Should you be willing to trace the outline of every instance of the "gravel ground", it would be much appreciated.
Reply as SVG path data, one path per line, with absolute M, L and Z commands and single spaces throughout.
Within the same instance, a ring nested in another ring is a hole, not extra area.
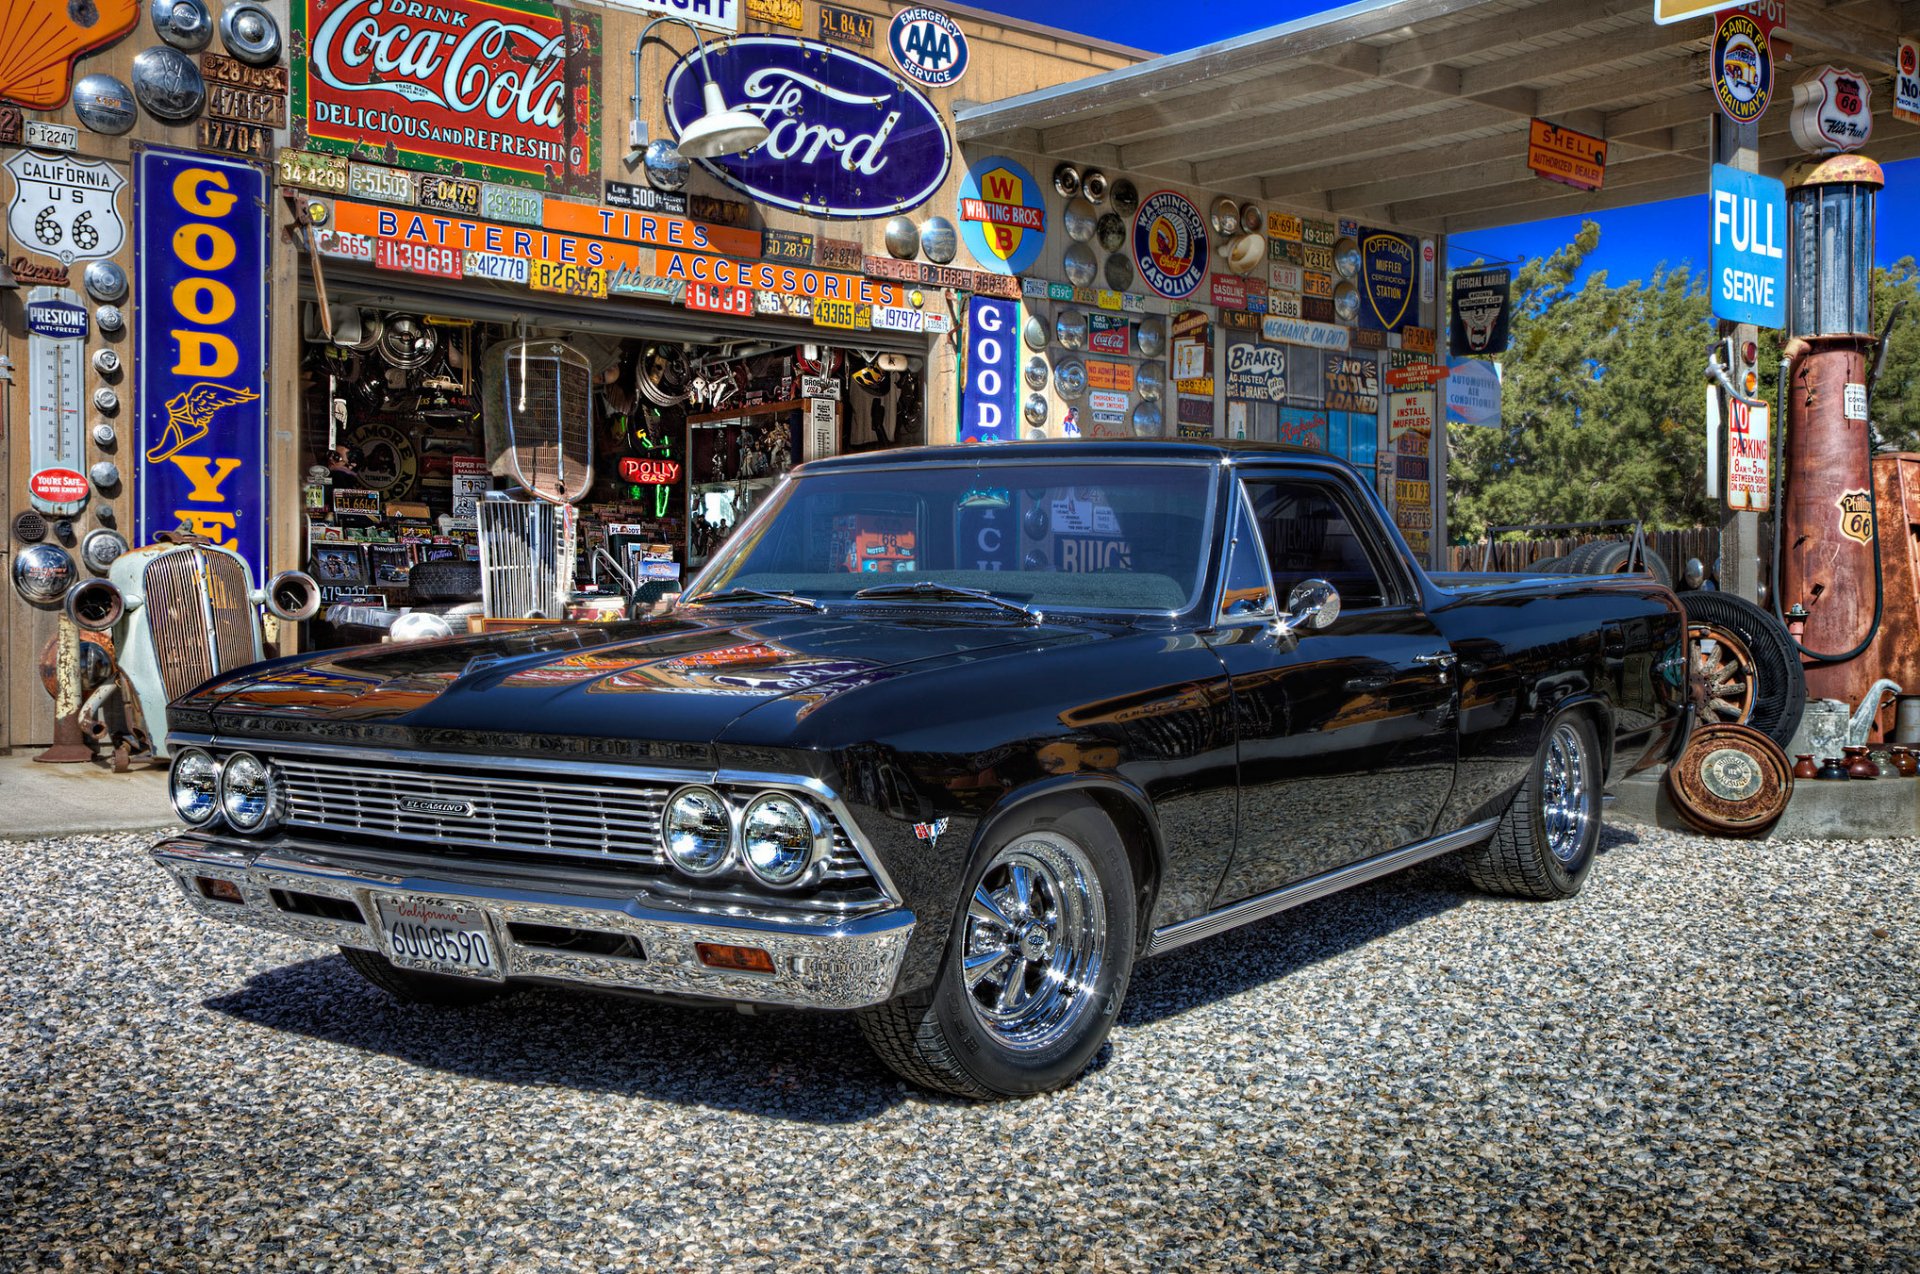
M 1331 1268 L 1888 1269 L 1920 1267 L 1920 1047 L 1915 1038 L 1919 841 L 1754 845 L 1615 829 L 1584 895 L 1561 906 L 1497 902 L 1471 894 L 1442 864 L 1421 868 L 1143 965 L 1110 1048 L 1074 1089 L 1018 1103 L 978 1106 L 907 1090 L 869 1056 L 849 1021 L 802 1015 L 750 1017 L 538 990 L 474 1011 L 428 1011 L 393 1005 L 324 948 L 218 926 L 192 917 L 133 836 L 8 844 L 0 929 L 0 1268 L 834 1270 L 856 1265 L 1024 1270 Z

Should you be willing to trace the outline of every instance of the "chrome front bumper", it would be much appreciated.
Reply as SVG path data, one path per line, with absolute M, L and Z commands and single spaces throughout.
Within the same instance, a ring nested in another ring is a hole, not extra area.
M 414 893 L 469 902 L 489 915 L 507 977 L 692 996 L 731 1002 L 849 1010 L 890 999 L 914 923 L 913 915 L 902 908 L 828 923 L 674 909 L 673 904 L 614 891 L 590 892 L 568 886 L 541 887 L 462 870 L 464 865 L 423 860 L 401 864 L 352 862 L 317 845 L 282 840 L 264 845 L 216 835 L 182 835 L 162 841 L 151 852 L 202 914 L 280 934 L 385 953 L 386 945 L 372 891 Z M 535 944 L 515 935 L 514 925 L 628 938 L 640 955 L 604 955 Z M 772 958 L 772 974 L 708 967 L 697 958 L 696 942 L 761 948 Z M 311 913 L 313 904 L 290 894 L 351 904 L 362 919 L 339 919 Z M 211 898 L 199 882 L 202 878 L 229 882 L 241 892 L 240 903 Z

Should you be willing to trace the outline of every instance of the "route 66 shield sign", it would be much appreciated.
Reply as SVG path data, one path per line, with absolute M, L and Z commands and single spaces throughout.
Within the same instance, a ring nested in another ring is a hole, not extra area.
M 21 151 L 9 158 L 4 165 L 14 180 L 14 193 L 8 208 L 8 227 L 15 242 L 30 251 L 71 264 L 74 260 L 112 257 L 125 240 L 125 226 L 118 209 L 117 194 L 127 179 L 105 161 Z

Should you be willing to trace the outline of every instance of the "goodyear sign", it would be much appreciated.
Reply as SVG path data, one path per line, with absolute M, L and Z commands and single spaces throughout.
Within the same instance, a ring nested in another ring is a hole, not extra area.
M 268 330 L 266 176 L 263 170 L 240 160 L 148 147 L 134 157 L 137 262 L 135 335 L 138 415 L 138 543 L 148 543 L 156 533 L 184 527 L 244 556 L 258 581 L 266 577 L 265 457 Z

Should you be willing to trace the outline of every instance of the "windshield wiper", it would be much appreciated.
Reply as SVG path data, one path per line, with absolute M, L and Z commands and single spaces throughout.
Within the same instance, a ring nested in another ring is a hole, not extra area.
M 818 601 L 797 595 L 790 591 L 772 591 L 743 587 L 736 587 L 717 591 L 703 593 L 686 600 L 691 604 L 732 604 L 751 601 L 769 602 L 788 605 L 817 612 L 825 612 L 827 608 Z
M 1033 626 L 1044 622 L 1044 613 L 1029 606 L 984 590 L 923 580 L 914 582 L 879 585 L 862 589 L 852 594 L 853 600 L 963 600 L 983 602 L 1020 614 Z

